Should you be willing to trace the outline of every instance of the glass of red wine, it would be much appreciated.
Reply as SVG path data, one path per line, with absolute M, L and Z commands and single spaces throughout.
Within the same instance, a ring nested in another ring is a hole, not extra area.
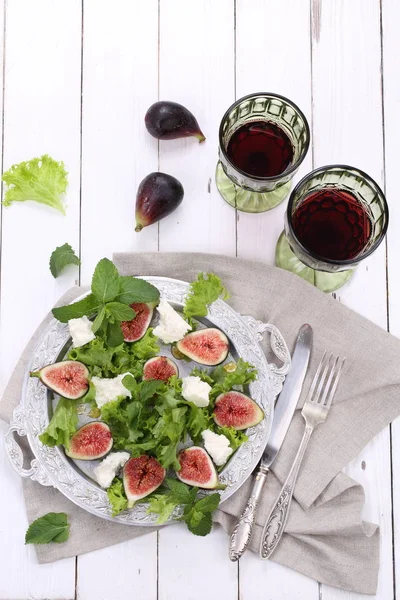
M 353 167 L 344 165 L 329 165 L 315 170 L 302 179 L 293 190 L 290 196 L 285 217 L 285 229 L 279 238 L 276 250 L 276 265 L 296 273 L 325 292 L 331 292 L 339 288 L 350 278 L 359 262 L 372 254 L 383 240 L 387 230 L 389 217 L 388 207 L 383 192 L 374 180 L 365 173 Z
M 310 137 L 309 125 L 303 113 L 293 102 L 279 95 L 268 93 L 256 93 L 241 98 L 228 109 L 222 119 L 219 132 L 219 160 L 216 172 L 216 181 L 219 192 L 230 205 L 242 211 L 256 213 L 263 212 L 272 209 L 285 199 L 290 191 L 291 181 L 305 157 L 309 147 Z

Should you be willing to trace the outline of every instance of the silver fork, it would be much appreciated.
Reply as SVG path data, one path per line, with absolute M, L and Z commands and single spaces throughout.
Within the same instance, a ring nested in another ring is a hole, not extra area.
M 286 525 L 294 489 L 301 464 L 308 444 L 315 427 L 324 422 L 327 416 L 338 385 L 344 362 L 338 357 L 334 358 L 331 353 L 327 358 L 327 353 L 325 352 L 317 370 L 302 410 L 302 415 L 305 421 L 305 429 L 301 443 L 293 464 L 282 488 L 281 492 L 268 517 L 262 534 L 260 546 L 260 557 L 265 560 L 271 557 L 281 538 Z

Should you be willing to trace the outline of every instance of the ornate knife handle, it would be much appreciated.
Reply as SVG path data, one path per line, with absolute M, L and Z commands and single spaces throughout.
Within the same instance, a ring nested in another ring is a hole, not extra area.
M 23 465 L 24 459 L 23 452 L 20 446 L 15 439 L 14 433 L 21 437 L 27 436 L 23 410 L 21 404 L 15 408 L 10 424 L 5 433 L 4 440 L 6 451 L 12 467 L 22 478 L 29 478 L 45 486 L 49 486 L 53 485 L 47 474 L 37 459 L 31 459 L 30 468 L 26 469 Z
M 240 517 L 239 518 L 231 535 L 229 549 L 229 556 L 231 561 L 237 561 L 246 550 L 251 538 L 257 510 L 258 504 L 264 484 L 266 480 L 268 472 L 267 468 L 260 467 L 255 478 L 250 496 Z
M 306 449 L 312 433 L 313 428 L 306 426 L 301 443 L 293 464 L 277 500 L 273 506 L 265 524 L 261 539 L 260 548 L 260 557 L 267 560 L 275 550 L 281 538 L 287 522 L 288 517 L 294 490 L 299 471 L 304 455 Z

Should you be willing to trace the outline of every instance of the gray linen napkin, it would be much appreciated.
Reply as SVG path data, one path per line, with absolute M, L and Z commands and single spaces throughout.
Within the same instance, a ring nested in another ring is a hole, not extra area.
M 314 328 L 314 349 L 304 389 L 308 388 L 323 351 L 327 349 L 347 357 L 346 365 L 336 398 L 328 419 L 314 434 L 302 467 L 286 531 L 273 559 L 324 583 L 353 591 L 369 594 L 376 592 L 379 563 L 379 531 L 376 525 L 363 522 L 360 516 L 364 500 L 363 488 L 345 475 L 341 471 L 377 433 L 400 413 L 400 376 L 397 366 L 400 360 L 400 341 L 294 275 L 264 264 L 215 255 L 195 254 L 124 253 L 114 255 L 114 261 L 122 274 L 162 275 L 190 281 L 201 271 L 213 271 L 219 275 L 232 294 L 230 303 L 237 311 L 277 325 L 292 349 L 299 326 L 308 321 Z M 24 492 L 29 522 L 48 511 L 65 511 L 70 515 L 71 535 L 67 544 L 36 547 L 39 562 L 47 562 L 93 550 L 147 533 L 154 529 L 123 526 L 93 517 L 71 503 L 55 490 L 41 487 L 32 481 L 24 481 Z M 297 410 L 280 453 L 269 476 L 258 515 L 258 522 L 251 548 L 257 552 L 263 523 L 295 456 L 304 427 L 301 415 Z M 22 376 L 27 358 L 41 326 L 21 358 L 6 390 L 0 408 L 0 416 L 7 421 L 20 398 Z M 250 480 L 215 514 L 215 520 L 229 533 L 248 496 Z M 63 304 L 80 294 L 83 289 L 75 288 L 59 301 Z

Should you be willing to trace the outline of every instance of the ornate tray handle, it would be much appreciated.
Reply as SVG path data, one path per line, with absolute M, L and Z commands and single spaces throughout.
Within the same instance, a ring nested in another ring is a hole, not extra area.
M 14 434 L 18 434 L 18 436 L 23 437 L 27 435 L 23 413 L 22 406 L 20 405 L 15 408 L 9 427 L 6 431 L 4 439 L 6 450 L 12 466 L 19 476 L 37 481 L 44 486 L 49 486 L 53 485 L 47 474 L 36 459 L 31 460 L 29 470 L 23 467 L 24 458 L 22 449 L 17 442 Z
M 285 376 L 289 372 L 291 365 L 291 356 L 285 341 L 279 330 L 273 325 L 268 323 L 264 323 L 246 315 L 241 317 L 255 335 L 258 341 L 263 341 L 264 333 L 266 332 L 270 333 L 270 342 L 271 348 L 274 354 L 283 364 L 280 368 L 273 363 L 269 363 L 270 368 L 275 374 Z

